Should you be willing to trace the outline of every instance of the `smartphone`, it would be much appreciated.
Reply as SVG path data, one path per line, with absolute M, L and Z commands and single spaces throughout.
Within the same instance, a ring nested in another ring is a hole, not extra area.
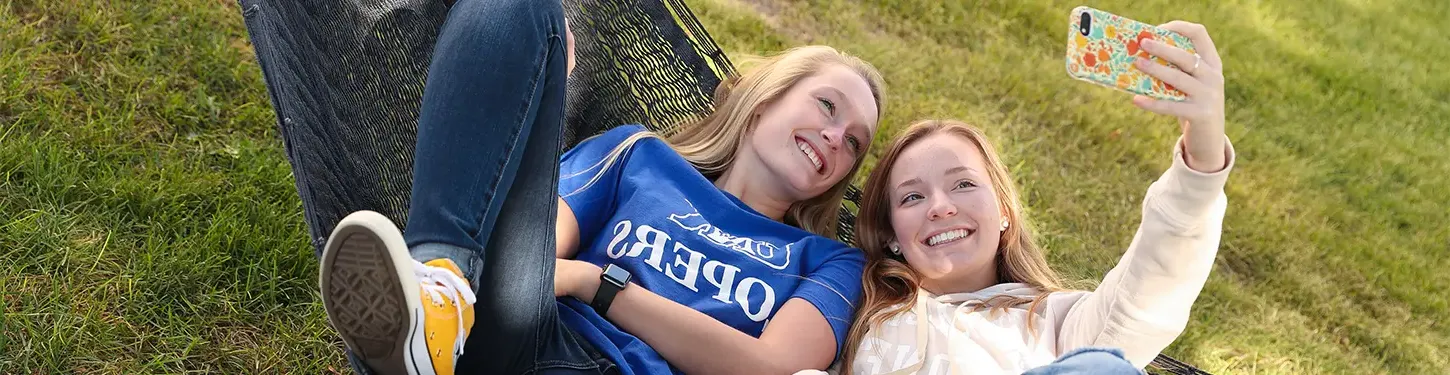
M 1178 68 L 1160 58 L 1152 56 L 1139 47 L 1142 40 L 1152 39 L 1193 52 L 1195 51 L 1189 39 L 1177 33 L 1083 5 L 1072 10 L 1069 19 L 1069 29 L 1066 58 L 1066 71 L 1071 77 L 1128 92 L 1165 100 L 1182 101 L 1187 99 L 1185 94 L 1169 85 L 1137 69 L 1133 64 L 1137 57 L 1147 58 L 1162 65 Z

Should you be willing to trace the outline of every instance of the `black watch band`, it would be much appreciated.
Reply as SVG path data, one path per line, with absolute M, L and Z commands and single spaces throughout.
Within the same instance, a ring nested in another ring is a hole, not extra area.
M 631 275 L 627 270 L 612 264 L 605 267 L 600 277 L 600 283 L 593 299 L 591 305 L 601 317 L 605 317 L 608 310 L 618 292 L 627 286 L 630 280 Z

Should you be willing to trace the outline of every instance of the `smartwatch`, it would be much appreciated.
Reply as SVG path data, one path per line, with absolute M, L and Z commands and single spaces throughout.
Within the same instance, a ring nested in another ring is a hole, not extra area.
M 601 281 L 591 304 L 591 305 L 601 317 L 605 316 L 614 299 L 618 292 L 627 286 L 632 276 L 630 272 L 621 267 L 611 264 L 605 267 L 600 277 Z

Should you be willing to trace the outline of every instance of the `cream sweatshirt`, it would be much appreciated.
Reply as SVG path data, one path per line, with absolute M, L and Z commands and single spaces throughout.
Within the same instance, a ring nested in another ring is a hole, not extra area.
M 1175 147 L 1172 166 L 1149 188 L 1143 203 L 1142 222 L 1125 254 L 1094 291 L 1053 292 L 1039 308 L 1033 330 L 1027 329 L 1028 306 L 1022 305 L 997 314 L 971 307 L 997 295 L 1035 296 L 1038 291 L 1021 283 L 998 284 L 976 292 L 936 295 L 921 290 L 913 308 L 868 331 L 853 363 L 854 374 L 1016 374 L 1050 363 L 1063 354 L 1080 347 L 1113 347 L 1123 349 L 1126 358 L 1141 369 L 1182 332 L 1189 320 L 1190 308 L 1207 280 L 1217 252 L 1227 203 L 1223 189 L 1235 159 L 1232 146 L 1226 144 L 1226 168 L 1214 173 L 1200 173 L 1187 167 L 1180 147 Z

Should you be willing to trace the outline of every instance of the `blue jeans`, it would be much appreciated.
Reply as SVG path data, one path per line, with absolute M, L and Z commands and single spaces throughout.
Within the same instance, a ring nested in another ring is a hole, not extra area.
M 565 101 L 566 69 L 563 10 L 560 0 L 460 0 L 453 6 L 438 36 L 420 109 L 410 209 L 404 238 L 416 261 L 450 258 L 460 267 L 476 292 L 475 321 L 456 369 L 459 374 L 554 374 L 601 374 L 616 371 L 615 366 L 559 320 L 553 286 L 558 168 Z
M 1123 357 L 1121 350 L 1104 348 L 1079 348 L 1060 357 L 1051 364 L 1029 370 L 1023 375 L 1136 375 L 1144 373 Z

